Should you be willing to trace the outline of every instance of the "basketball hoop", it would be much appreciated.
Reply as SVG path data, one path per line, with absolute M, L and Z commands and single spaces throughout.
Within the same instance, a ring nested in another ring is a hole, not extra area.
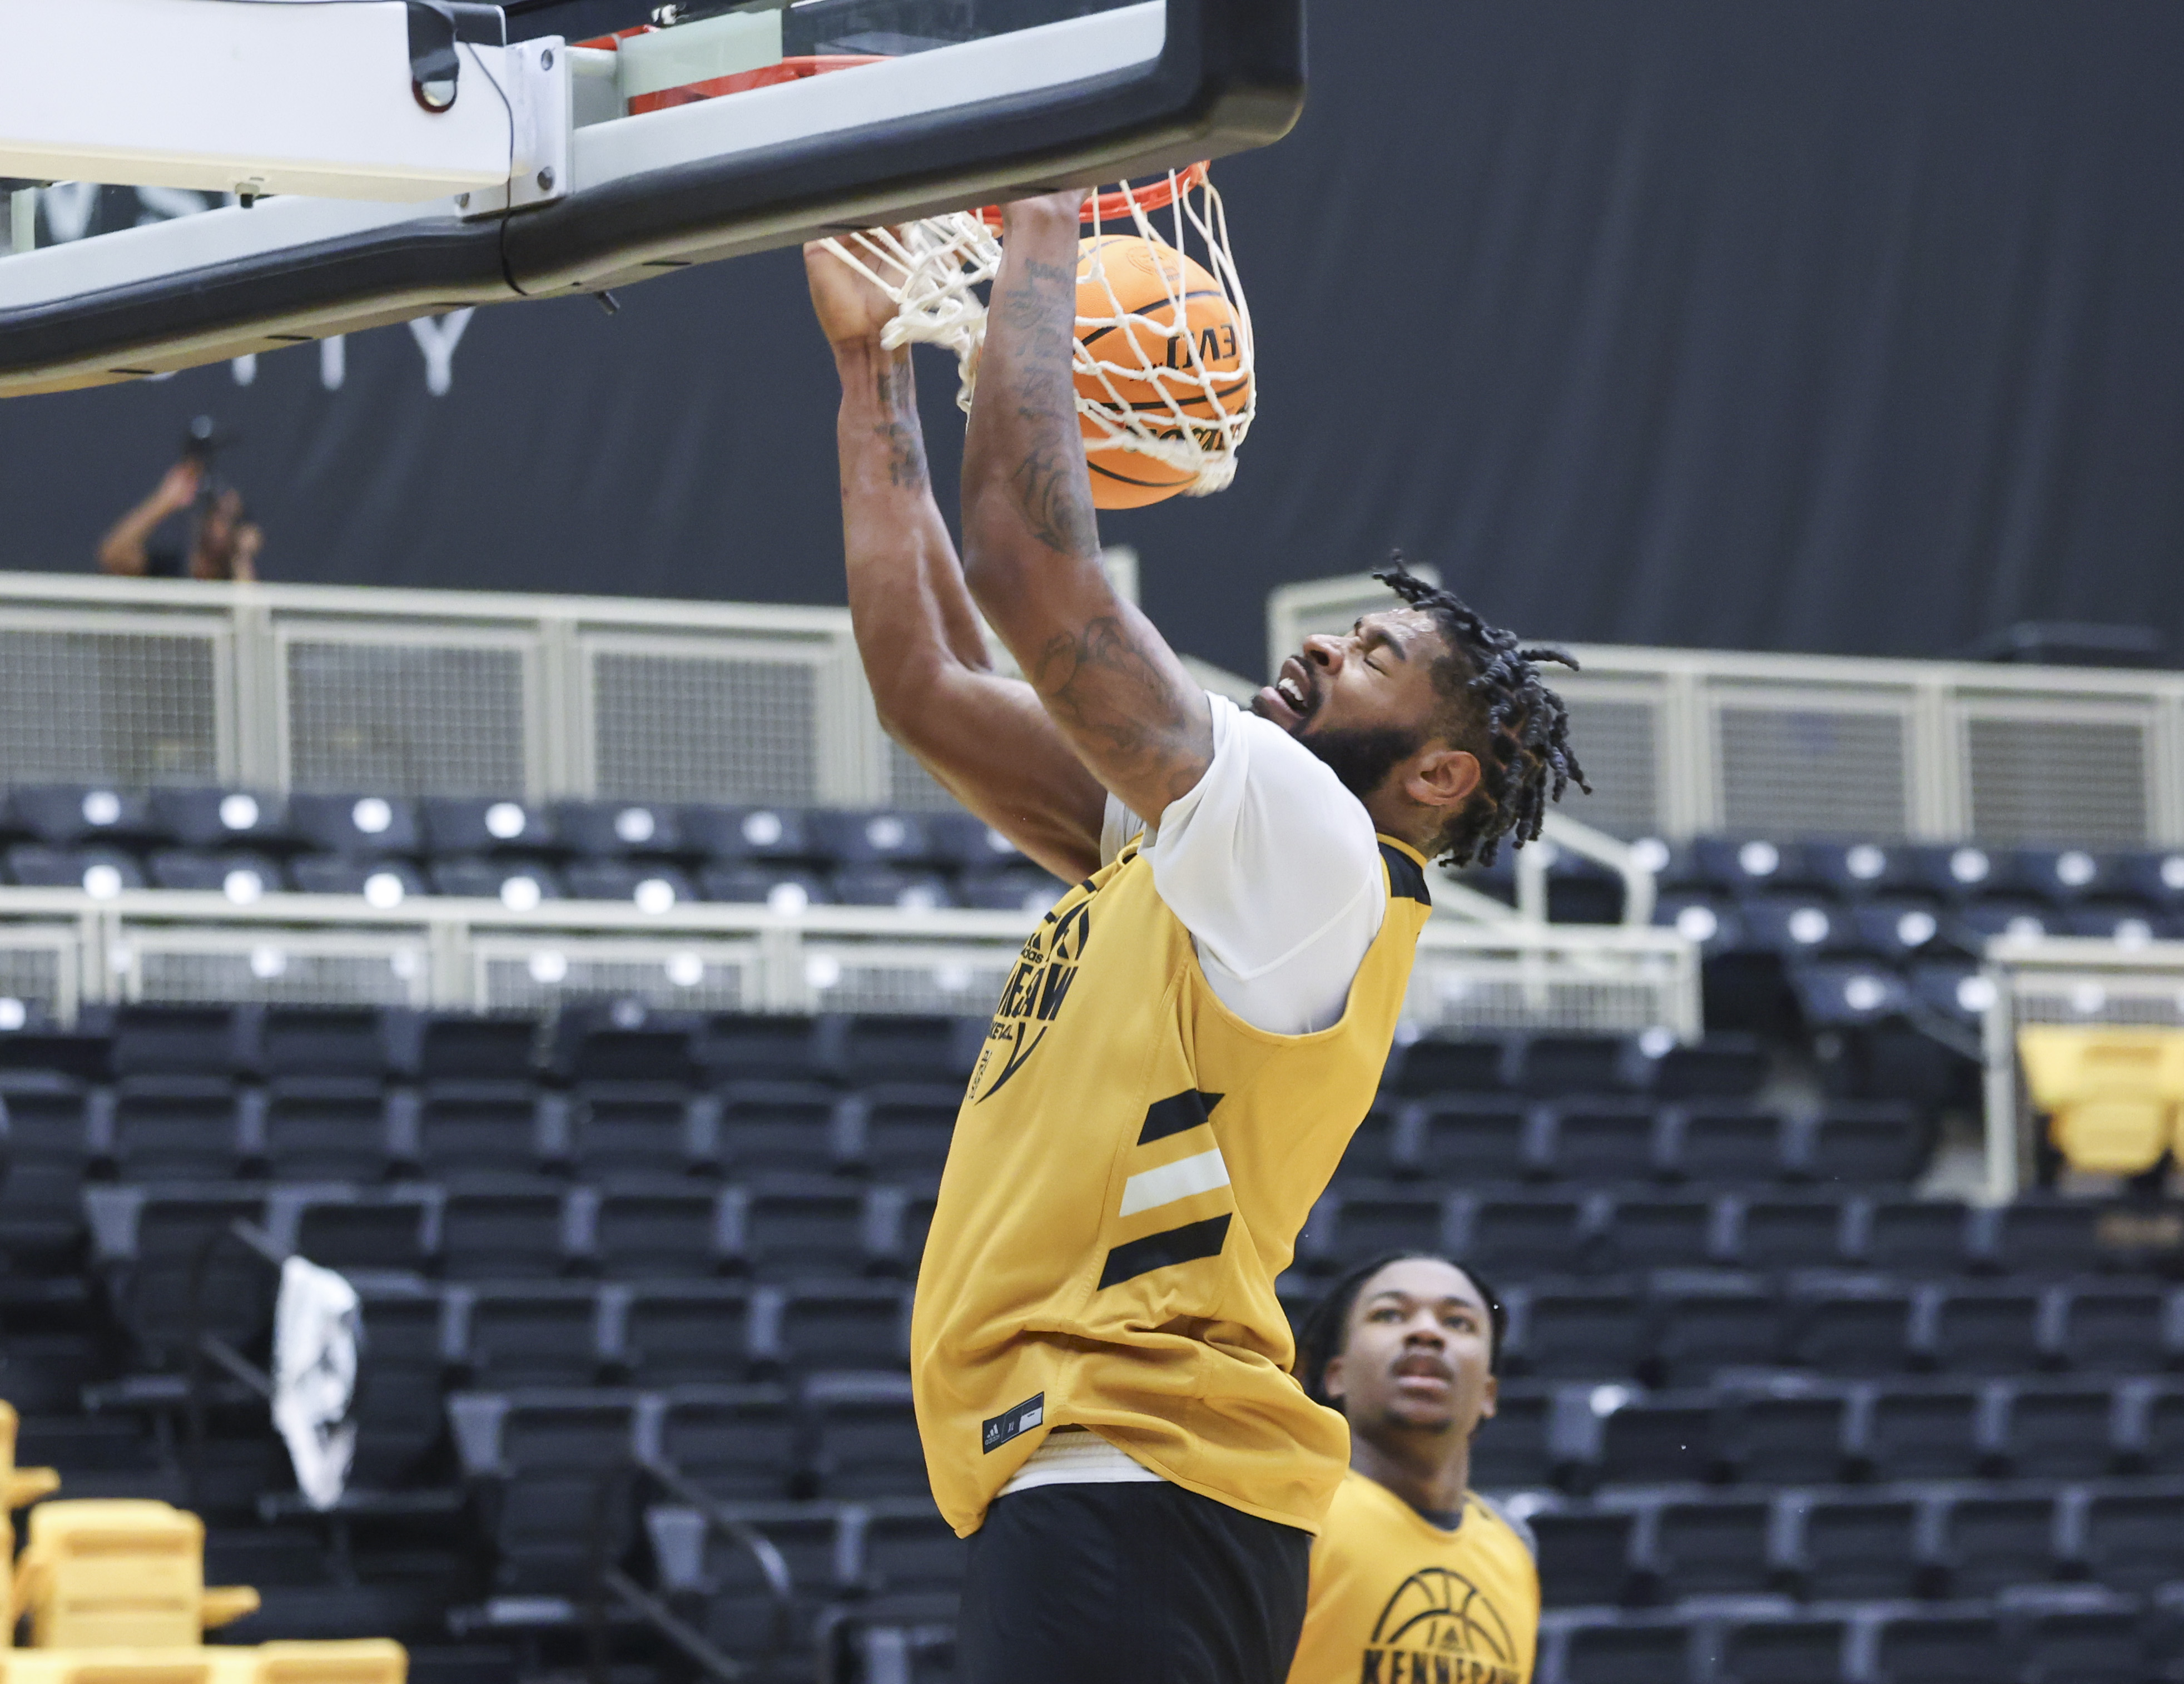
M 1162 474 L 1159 494 L 1206 495 L 1226 488 L 1235 474 L 1235 455 L 1256 415 L 1256 368 L 1250 317 L 1232 255 L 1223 203 L 1203 162 L 1139 184 L 1127 184 L 1087 197 L 1082 219 L 1092 242 L 1080 263 L 1073 371 L 1088 456 L 1121 450 L 1150 459 Z M 827 240 L 827 248 L 880 287 L 898 306 L 882 337 L 890 349 L 911 342 L 942 345 L 956 353 L 960 370 L 959 407 L 971 410 L 987 311 L 983 296 L 1000 265 L 1000 211 L 990 207 Z M 1110 235 L 1129 235 L 1169 255 L 1138 268 L 1159 283 L 1153 296 L 1126 305 L 1101 251 Z M 1196 326 L 1206 315 L 1203 282 L 1209 277 L 1224 309 L 1219 343 L 1208 343 Z

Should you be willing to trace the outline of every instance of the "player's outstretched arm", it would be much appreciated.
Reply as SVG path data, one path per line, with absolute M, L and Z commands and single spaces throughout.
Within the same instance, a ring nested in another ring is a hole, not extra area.
M 1006 207 L 1003 263 L 994 286 L 962 472 L 965 571 L 971 594 L 1031 680 L 1048 714 L 1098 781 L 1149 821 L 1196 784 L 1209 764 L 1213 744 L 1206 698 L 1149 620 L 1113 591 L 1103 572 L 1072 374 L 1081 193 L 1072 191 Z
M 894 308 L 881 293 L 822 246 L 805 249 L 814 305 L 833 350 L 844 390 L 838 430 L 849 599 L 858 648 L 883 727 L 962 802 L 1047 868 L 1072 881 L 1098 869 L 1104 793 L 1049 720 L 1028 684 L 991 672 L 982 629 L 929 483 L 908 348 L 885 350 L 878 337 Z

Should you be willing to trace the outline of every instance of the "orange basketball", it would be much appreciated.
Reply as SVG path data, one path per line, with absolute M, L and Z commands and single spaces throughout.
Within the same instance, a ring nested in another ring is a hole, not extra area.
M 1078 274 L 1078 339 L 1105 374 L 1079 368 L 1075 381 L 1080 398 L 1109 415 L 1134 414 L 1160 436 L 1174 437 L 1194 419 L 1216 421 L 1244 410 L 1251 397 L 1251 376 L 1244 365 L 1245 346 L 1232 305 L 1212 276 L 1188 256 L 1164 244 L 1131 236 L 1105 235 L 1082 240 Z M 1188 488 L 1195 475 L 1157 457 L 1109 443 L 1093 416 L 1081 415 L 1095 505 L 1103 510 L 1137 507 L 1162 500 Z M 1179 296 L 1189 337 L 1165 331 L 1173 324 Z M 1207 428 L 1203 438 L 1210 444 L 1219 438 L 1218 428 Z

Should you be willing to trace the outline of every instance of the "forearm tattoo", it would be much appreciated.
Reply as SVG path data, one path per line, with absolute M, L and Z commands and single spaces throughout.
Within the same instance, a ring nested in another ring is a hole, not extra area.
M 1034 536 L 1045 546 L 1061 553 L 1089 556 L 1098 549 L 1097 529 L 1083 464 L 1069 349 L 1074 337 L 1076 283 L 1072 268 L 1028 259 L 1015 270 L 1001 300 L 1002 316 L 1020 353 L 1011 393 L 1024 426 L 1023 454 L 1010 475 L 1015 499 Z
M 889 363 L 882 366 L 876 374 L 876 395 L 887 419 L 872 430 L 886 448 L 889 482 L 900 489 L 922 490 L 928 483 L 928 471 L 908 349 L 894 351 Z

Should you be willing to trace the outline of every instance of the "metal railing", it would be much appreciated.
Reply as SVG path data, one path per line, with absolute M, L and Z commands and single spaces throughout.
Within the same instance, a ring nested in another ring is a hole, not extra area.
M 0 573 L 0 783 L 104 782 L 121 788 L 220 783 L 267 789 L 735 801 L 800 805 L 943 806 L 947 798 L 905 757 L 890 755 L 868 698 L 844 609 Z
M 239 907 L 216 894 L 133 890 L 102 901 L 75 890 L 0 889 L 0 997 L 63 1023 L 89 1002 L 364 1004 L 543 1013 L 573 1000 L 633 999 L 658 1008 L 785 1013 L 827 1011 L 985 1016 L 1037 920 L 1032 913 L 815 906 L 788 915 L 760 906 L 685 902 L 655 917 L 625 902 L 549 902 L 525 913 L 486 900 L 418 897 L 382 912 L 353 896 L 278 895 Z M 1691 945 L 1669 929 L 1432 920 L 1421 937 L 1402 1031 L 1406 1035 L 1485 1034 L 1534 1028 L 1624 1035 L 1659 1029 L 1686 1040 L 1700 1033 L 1698 968 Z
M 1567 812 L 1618 837 L 1732 834 L 2150 848 L 2184 843 L 2184 673 L 1723 652 L 1573 644 L 1584 671 L 1552 679 L 1571 709 L 1573 739 L 1596 793 L 1570 797 Z M 1384 588 L 1361 575 L 1278 588 L 1268 599 L 1269 648 L 1277 661 L 1312 632 L 1336 630 L 1393 601 Z

